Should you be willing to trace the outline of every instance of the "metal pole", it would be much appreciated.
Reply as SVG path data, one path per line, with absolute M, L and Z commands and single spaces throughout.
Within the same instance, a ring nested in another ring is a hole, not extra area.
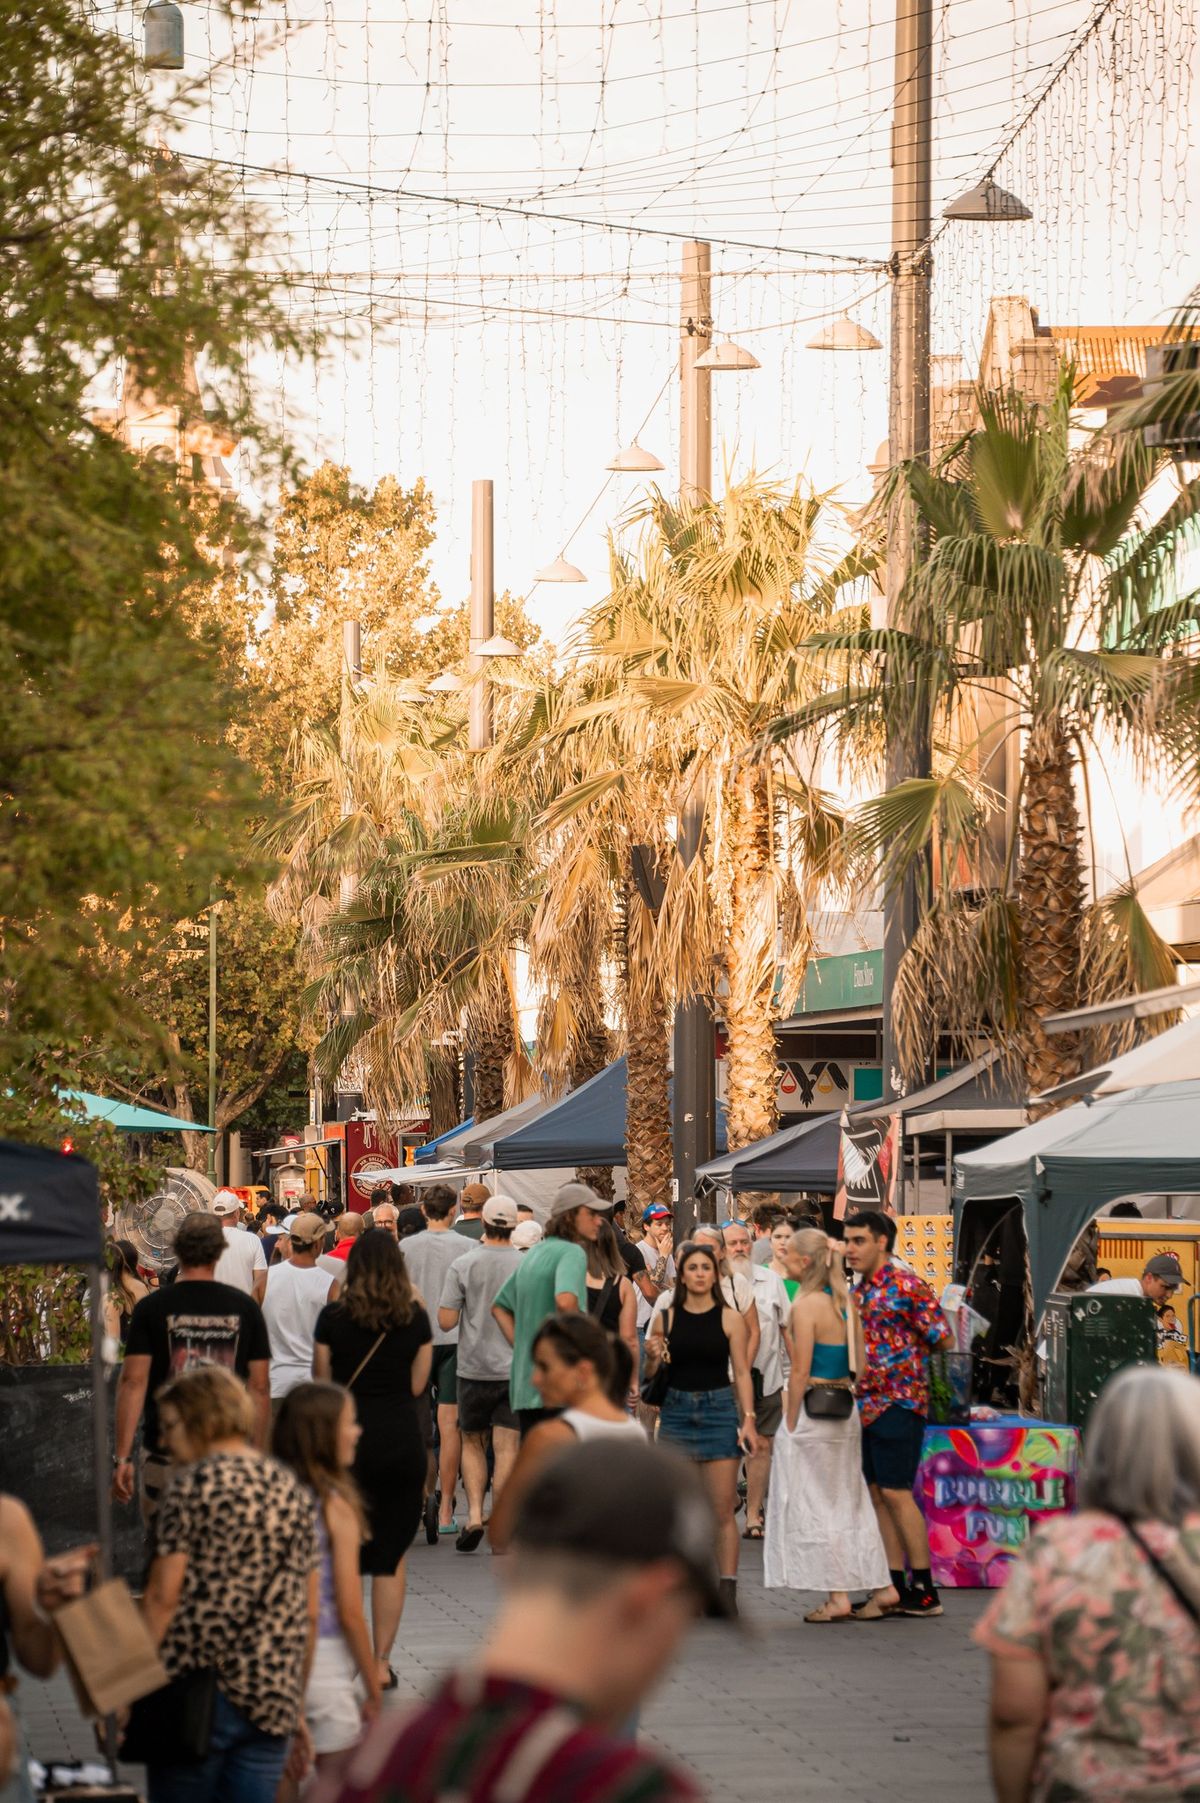
M 354 691 L 363 679 L 360 621 L 349 619 L 342 623 L 342 662 L 339 713 L 339 745 L 342 767 L 341 819 L 346 820 L 353 814 L 356 802 L 352 768 L 353 755 L 352 714 Z M 356 868 L 352 865 L 342 872 L 339 883 L 339 903 L 342 914 L 348 913 L 357 898 L 358 876 Z M 339 1072 L 335 1085 L 335 1097 L 355 1095 L 358 1091 L 358 1081 L 353 1060 L 348 1060 Z M 354 1013 L 354 1005 L 348 994 L 343 994 L 341 1010 L 344 1019 Z M 334 1102 L 338 1119 L 349 1118 L 350 1105 Z
M 94 1494 L 96 1511 L 97 1573 L 101 1583 L 113 1575 L 113 1530 L 110 1477 L 112 1467 L 108 1423 L 107 1377 L 103 1357 L 104 1326 L 103 1319 L 103 1273 L 99 1263 L 87 1266 L 91 1339 L 91 1357 Z M 115 1782 L 117 1768 L 117 1725 L 115 1715 L 109 1714 L 102 1722 L 102 1742 L 111 1777 Z
M 492 699 L 486 668 L 488 659 L 478 656 L 478 648 L 494 635 L 494 530 L 493 485 L 491 479 L 479 479 L 472 483 L 471 576 L 469 627 L 469 663 L 468 746 L 471 751 L 483 751 L 493 743 Z
M 208 1014 L 208 1125 L 209 1129 L 207 1171 L 210 1180 L 215 1182 L 217 1171 L 216 1101 L 217 1091 L 217 913 L 219 905 L 214 888 L 211 892 L 208 923 L 209 975 Z
M 696 998 L 677 1007 L 673 1035 L 673 1133 L 676 1243 L 690 1236 L 698 1220 L 695 1192 L 695 1169 L 713 1156 L 715 1121 L 714 1023 L 704 999 Z M 709 244 L 691 240 L 684 245 L 682 271 L 680 361 L 680 490 L 682 499 L 696 501 L 710 498 L 712 485 L 711 372 L 695 368 L 697 359 L 711 343 L 711 253 Z M 681 813 L 678 841 L 680 854 L 688 867 L 703 851 L 705 796 L 701 784 L 694 784 Z
M 930 308 L 932 260 L 928 247 L 931 222 L 932 104 L 932 0 L 897 0 L 894 67 L 891 360 L 889 407 L 889 460 L 892 464 L 928 458 L 930 446 Z M 917 869 L 884 896 L 883 987 L 883 1100 L 903 1094 L 906 1087 L 898 1056 L 892 1000 L 900 963 L 917 927 L 922 883 Z M 887 623 L 902 624 L 904 583 L 913 560 L 921 549 L 908 506 L 898 505 L 890 525 L 887 568 Z M 887 786 L 929 773 L 928 731 L 913 734 L 892 734 L 887 747 Z

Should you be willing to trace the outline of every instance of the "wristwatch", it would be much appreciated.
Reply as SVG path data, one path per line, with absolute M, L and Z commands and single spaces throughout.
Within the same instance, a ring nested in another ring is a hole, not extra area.
M 120 1456 L 114 1454 L 113 1461 L 113 1468 L 117 1469 L 125 1464 L 133 1462 L 131 1455 Z

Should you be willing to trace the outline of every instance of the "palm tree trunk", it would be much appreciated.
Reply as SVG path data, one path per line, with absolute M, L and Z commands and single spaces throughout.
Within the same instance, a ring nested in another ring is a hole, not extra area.
M 1021 1049 L 1031 1093 L 1036 1093 L 1079 1074 L 1081 1050 L 1077 1034 L 1047 1035 L 1040 1017 L 1073 1009 L 1080 1003 L 1081 934 L 1085 903 L 1080 821 L 1074 783 L 1074 752 L 1057 716 L 1034 723 L 1025 752 L 1017 892 L 1021 926 Z
M 610 1060 L 610 1034 L 604 1019 L 599 947 L 597 942 L 594 969 L 586 980 L 588 993 L 580 996 L 577 1007 L 577 1021 L 570 1079 L 572 1089 L 600 1074 Z M 616 1193 L 612 1166 L 581 1166 L 576 1168 L 576 1178 L 610 1201 Z
M 726 1098 L 728 1146 L 732 1151 L 748 1145 L 777 1130 L 778 1054 L 774 1031 L 774 994 L 777 926 L 768 795 L 763 771 L 747 765 L 738 770 L 730 789 L 728 843 L 732 865 L 730 929 L 726 949 Z
M 515 1048 L 511 1004 L 507 985 L 502 976 L 480 995 L 468 1010 L 468 1052 L 473 1056 L 473 1118 L 477 1124 L 502 1112 L 505 1106 L 505 1066 Z
M 671 1205 L 672 1154 L 668 1054 L 669 1015 L 667 1000 L 654 960 L 654 920 L 630 881 L 626 883 L 623 900 L 625 939 L 622 976 L 625 995 L 627 1079 L 626 1154 L 629 1220 L 638 1223 L 643 1209 L 652 1204 Z
M 429 1137 L 435 1138 L 454 1129 L 462 1120 L 460 1072 L 456 1050 L 440 1045 L 430 1047 L 427 1052 L 429 1115 Z

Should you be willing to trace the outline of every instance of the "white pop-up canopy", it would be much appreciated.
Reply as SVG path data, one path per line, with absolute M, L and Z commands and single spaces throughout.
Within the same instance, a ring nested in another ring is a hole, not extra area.
M 1106 1096 L 1146 1086 L 1200 1080 L 1200 1015 L 1181 1022 L 1108 1062 L 1045 1092 L 1038 1100 L 1064 1100 L 1079 1096 Z

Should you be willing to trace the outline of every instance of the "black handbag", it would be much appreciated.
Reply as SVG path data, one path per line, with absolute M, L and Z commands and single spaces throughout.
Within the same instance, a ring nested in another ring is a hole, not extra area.
M 670 1332 L 670 1317 L 672 1311 L 668 1310 L 662 1357 L 654 1372 L 641 1383 L 639 1394 L 641 1403 L 647 1407 L 660 1408 L 665 1401 L 670 1385 L 670 1373 L 668 1337 Z
M 136 1702 L 131 1707 L 119 1750 L 121 1761 L 134 1765 L 193 1764 L 202 1761 L 211 1752 L 218 1678 L 214 1669 L 185 1672 Z
M 820 1382 L 810 1383 L 804 1397 L 804 1409 L 810 1418 L 825 1420 L 844 1420 L 850 1417 L 855 1407 L 854 1382 L 856 1375 L 856 1354 L 853 1326 L 847 1317 L 847 1355 L 851 1375 L 848 1383 Z

